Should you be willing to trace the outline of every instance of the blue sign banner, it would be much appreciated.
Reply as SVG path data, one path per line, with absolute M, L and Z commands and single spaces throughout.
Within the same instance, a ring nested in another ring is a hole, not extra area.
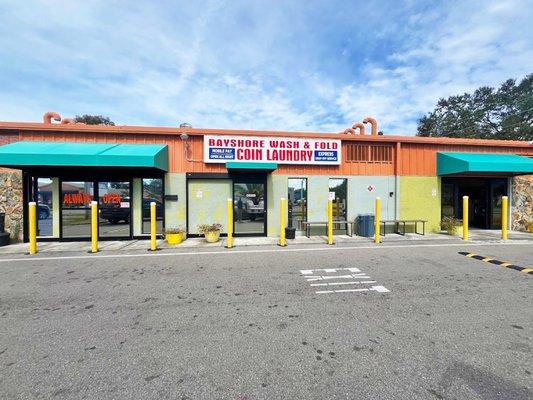
M 318 162 L 325 162 L 323 161 L 331 162 L 338 161 L 338 151 L 324 151 L 316 150 L 314 156 L 314 160 Z
M 212 160 L 234 160 L 235 158 L 235 149 L 233 148 L 209 148 L 209 159 Z

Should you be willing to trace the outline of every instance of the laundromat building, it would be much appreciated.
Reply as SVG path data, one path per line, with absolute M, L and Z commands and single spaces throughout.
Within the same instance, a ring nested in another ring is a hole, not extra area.
M 303 221 L 326 221 L 328 197 L 334 199 L 333 214 L 337 220 L 354 220 L 359 214 L 374 213 L 375 197 L 381 197 L 382 219 L 427 219 L 426 231 L 439 232 L 441 219 L 446 216 L 462 217 L 461 197 L 468 194 L 470 200 L 470 224 L 472 228 L 497 229 L 501 226 L 501 195 L 510 196 L 509 220 L 511 229 L 524 230 L 533 219 L 533 145 L 529 142 L 383 135 L 350 129 L 339 133 L 297 132 L 130 126 L 85 125 L 72 123 L 53 123 L 47 119 L 42 123 L 0 122 L 0 212 L 6 212 L 6 227 L 19 222 L 20 238 L 27 240 L 27 202 L 38 202 L 38 234 L 40 240 L 84 240 L 90 237 L 89 203 L 95 199 L 99 205 L 99 235 L 101 239 L 141 238 L 149 234 L 149 204 L 155 200 L 157 207 L 158 231 L 162 233 L 164 228 L 183 227 L 189 236 L 199 235 L 198 224 L 222 223 L 222 235 L 227 231 L 227 198 L 232 199 L 234 208 L 234 236 L 275 236 L 279 235 L 280 199 L 286 197 L 288 204 L 286 220 L 301 234 Z M 19 196 L 13 184 L 18 176 L 21 188 Z M 317 227 L 313 234 L 323 234 L 323 229 Z M 345 233 L 339 228 L 335 233 Z

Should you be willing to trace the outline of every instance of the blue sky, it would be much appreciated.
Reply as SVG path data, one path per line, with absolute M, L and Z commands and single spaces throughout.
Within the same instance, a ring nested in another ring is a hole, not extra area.
M 196 127 L 311 131 L 337 131 L 363 119 L 367 115 L 375 116 L 386 134 L 416 134 L 416 119 L 432 109 L 439 98 L 472 90 L 482 85 L 496 86 L 508 78 L 520 78 L 533 71 L 533 2 L 525 0 L 419 2 L 415 1 L 173 1 L 62 1 L 0 0 L 0 121 L 40 121 L 44 111 L 53 110 L 66 117 L 87 113 L 107 115 L 118 124 L 176 126 L 185 121 Z

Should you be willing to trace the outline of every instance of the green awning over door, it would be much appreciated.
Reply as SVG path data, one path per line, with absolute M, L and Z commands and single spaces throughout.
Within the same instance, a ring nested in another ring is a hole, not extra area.
M 472 153 L 437 152 L 437 175 L 463 174 L 468 173 L 505 173 L 514 175 L 521 174 L 533 174 L 533 158 L 509 154 Z
M 155 168 L 164 171 L 168 171 L 168 149 L 167 145 L 151 144 L 120 144 L 98 143 L 62 142 L 20 141 L 9 144 L 0 147 L 0 166 L 15 168 L 46 166 L 52 167 L 119 167 L 142 168 Z
M 226 162 L 226 168 L 229 170 L 257 171 L 263 171 L 267 172 L 269 171 L 273 171 L 277 169 L 278 165 L 277 163 L 253 162 Z

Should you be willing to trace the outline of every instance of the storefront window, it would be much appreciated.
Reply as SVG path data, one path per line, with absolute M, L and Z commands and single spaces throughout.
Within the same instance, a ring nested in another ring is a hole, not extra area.
M 334 197 L 333 206 L 333 220 L 345 220 L 347 215 L 347 178 L 329 178 L 329 192 L 335 193 Z
M 156 233 L 162 233 L 163 229 L 163 216 L 164 212 L 163 201 L 163 180 L 159 178 L 156 179 L 146 178 L 142 180 L 142 233 L 146 234 L 150 233 L 150 202 L 156 202 Z
M 333 208 L 333 220 L 347 220 L 347 178 L 329 178 L 329 192 L 334 193 Z M 334 234 L 339 234 L 345 232 L 343 225 L 337 224 L 333 224 L 333 228 Z
M 37 211 L 38 229 L 38 236 L 52 236 L 53 232 L 53 193 L 52 180 L 49 178 L 37 178 L 37 201 L 38 207 Z
M 454 184 L 448 184 L 442 183 L 441 208 L 442 217 L 454 217 L 455 213 L 454 196 Z
M 124 237 L 130 236 L 130 181 L 111 182 L 98 182 L 99 211 L 99 237 L 111 237 L 113 236 Z
M 301 222 L 303 221 L 307 221 L 307 178 L 288 178 L 288 210 L 289 226 L 300 230 L 302 229 Z
M 94 186 L 93 182 L 87 182 L 63 181 L 61 185 L 62 205 L 62 231 L 63 237 L 86 237 L 90 236 L 91 228 L 91 213 L 90 206 L 94 193 Z

